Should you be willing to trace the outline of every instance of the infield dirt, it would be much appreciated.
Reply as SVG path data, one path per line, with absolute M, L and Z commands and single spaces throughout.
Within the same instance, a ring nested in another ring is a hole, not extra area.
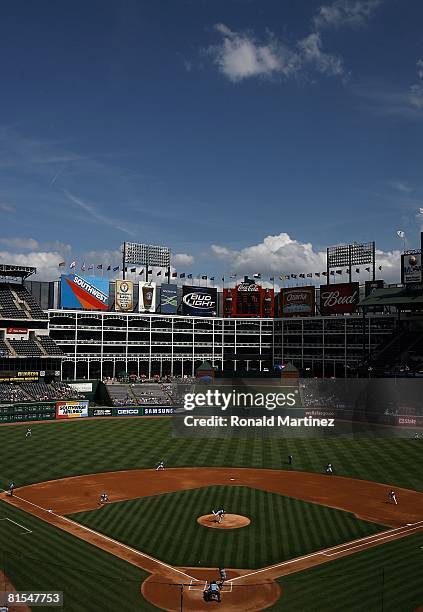
M 399 502 L 397 506 L 388 502 L 389 485 L 335 476 L 291 471 L 260 470 L 247 468 L 173 468 L 158 472 L 154 470 L 137 470 L 92 474 L 44 482 L 16 489 L 14 496 L 0 495 L 5 501 L 119 557 L 152 574 L 141 586 L 143 596 L 161 610 L 175 611 L 180 609 L 180 584 L 185 584 L 183 593 L 184 609 L 193 611 L 210 610 L 210 605 L 202 601 L 202 593 L 206 580 L 217 579 L 217 568 L 196 568 L 174 567 L 75 522 L 62 515 L 99 508 L 99 495 L 106 490 L 111 503 L 142 497 L 213 485 L 246 486 L 340 509 L 354 514 L 359 518 L 387 526 L 387 531 L 257 570 L 229 569 L 219 608 L 222 612 L 240 610 L 252 612 L 265 609 L 275 603 L 281 595 L 281 589 L 274 579 L 323 563 L 423 530 L 423 493 L 395 487 Z

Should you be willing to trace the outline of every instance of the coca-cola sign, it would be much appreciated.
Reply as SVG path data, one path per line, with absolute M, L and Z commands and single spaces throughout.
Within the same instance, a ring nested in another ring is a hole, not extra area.
M 315 305 L 315 290 L 314 286 L 303 286 L 305 287 L 287 288 L 282 288 L 280 294 L 280 312 L 281 316 L 307 316 L 314 315 Z
M 253 283 L 249 283 L 243 282 L 237 286 L 237 290 L 240 292 L 258 292 L 260 288 L 257 284 Z
M 359 282 L 354 282 L 352 283 L 344 283 L 320 286 L 320 311 L 321 315 L 326 315 L 352 313 L 354 312 L 359 301 Z

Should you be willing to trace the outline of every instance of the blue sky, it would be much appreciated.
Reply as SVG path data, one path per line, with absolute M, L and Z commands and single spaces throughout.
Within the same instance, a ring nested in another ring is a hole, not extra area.
M 170 245 L 177 271 L 213 275 L 260 272 L 264 275 L 324 270 L 325 246 L 352 241 L 376 240 L 384 276 L 392 281 L 399 272 L 397 229 L 404 229 L 410 249 L 418 245 L 423 194 L 421 142 L 423 131 L 423 4 L 417 0 L 353 0 L 284 2 L 269 0 L 124 1 L 17 2 L 3 6 L 0 27 L 2 92 L 0 102 L 0 261 L 36 264 L 42 277 L 55 278 L 59 260 L 118 264 L 120 243 L 126 240 Z

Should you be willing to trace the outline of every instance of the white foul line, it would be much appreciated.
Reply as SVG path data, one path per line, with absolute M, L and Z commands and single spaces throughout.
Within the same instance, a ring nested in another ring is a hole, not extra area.
M 363 543 L 332 553 L 321 553 L 327 557 L 332 557 L 354 549 L 359 548 L 367 544 Z M 370 543 L 378 543 L 383 540 L 388 539 L 395 536 L 396 534 L 391 532 L 386 535 L 382 535 L 387 532 L 382 532 L 380 535 L 384 537 L 377 537 Z M 402 531 L 401 533 L 407 533 L 420 528 L 420 524 L 416 524 L 418 525 Z
M 344 551 L 339 551 L 331 555 L 322 551 L 318 551 L 313 553 L 312 553 L 270 566 L 233 578 L 228 581 L 232 583 L 237 580 L 244 579 L 253 575 L 288 565 L 297 562 L 320 555 L 323 556 L 334 556 L 343 552 Z M 394 532 L 401 530 L 403 534 L 418 528 L 423 525 L 423 521 L 418 521 L 420 522 L 410 524 L 410 529 L 406 529 L 403 527 L 394 528 L 394 529 L 382 532 L 379 534 L 375 534 L 372 536 L 368 536 L 342 544 L 333 547 L 325 550 L 330 551 L 345 546 L 366 540 L 373 537 L 374 539 L 377 535 L 388 537 L 395 535 Z M 380 540 L 374 540 L 377 542 Z M 363 544 L 359 546 L 365 545 Z
M 197 582 L 198 580 L 184 572 L 157 559 L 146 554 L 109 537 L 93 530 L 62 515 L 57 514 L 30 501 L 16 495 L 11 496 L 18 499 L 62 520 L 66 521 L 79 528 L 81 528 L 93 534 L 98 537 L 102 538 L 120 546 L 140 556 L 150 560 L 160 565 L 178 573 Z
M 7 517 L 3 518 L 1 518 L 0 521 L 4 521 L 5 520 L 10 522 L 25 530 L 27 533 L 20 535 L 26 535 L 30 533 L 32 533 L 32 531 L 20 524 Z

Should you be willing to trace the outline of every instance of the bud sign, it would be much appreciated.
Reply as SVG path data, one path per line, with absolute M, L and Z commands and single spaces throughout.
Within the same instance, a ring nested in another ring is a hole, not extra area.
M 320 314 L 324 316 L 326 315 L 352 313 L 354 312 L 359 301 L 359 282 L 355 282 L 351 283 L 344 283 L 320 286 Z

